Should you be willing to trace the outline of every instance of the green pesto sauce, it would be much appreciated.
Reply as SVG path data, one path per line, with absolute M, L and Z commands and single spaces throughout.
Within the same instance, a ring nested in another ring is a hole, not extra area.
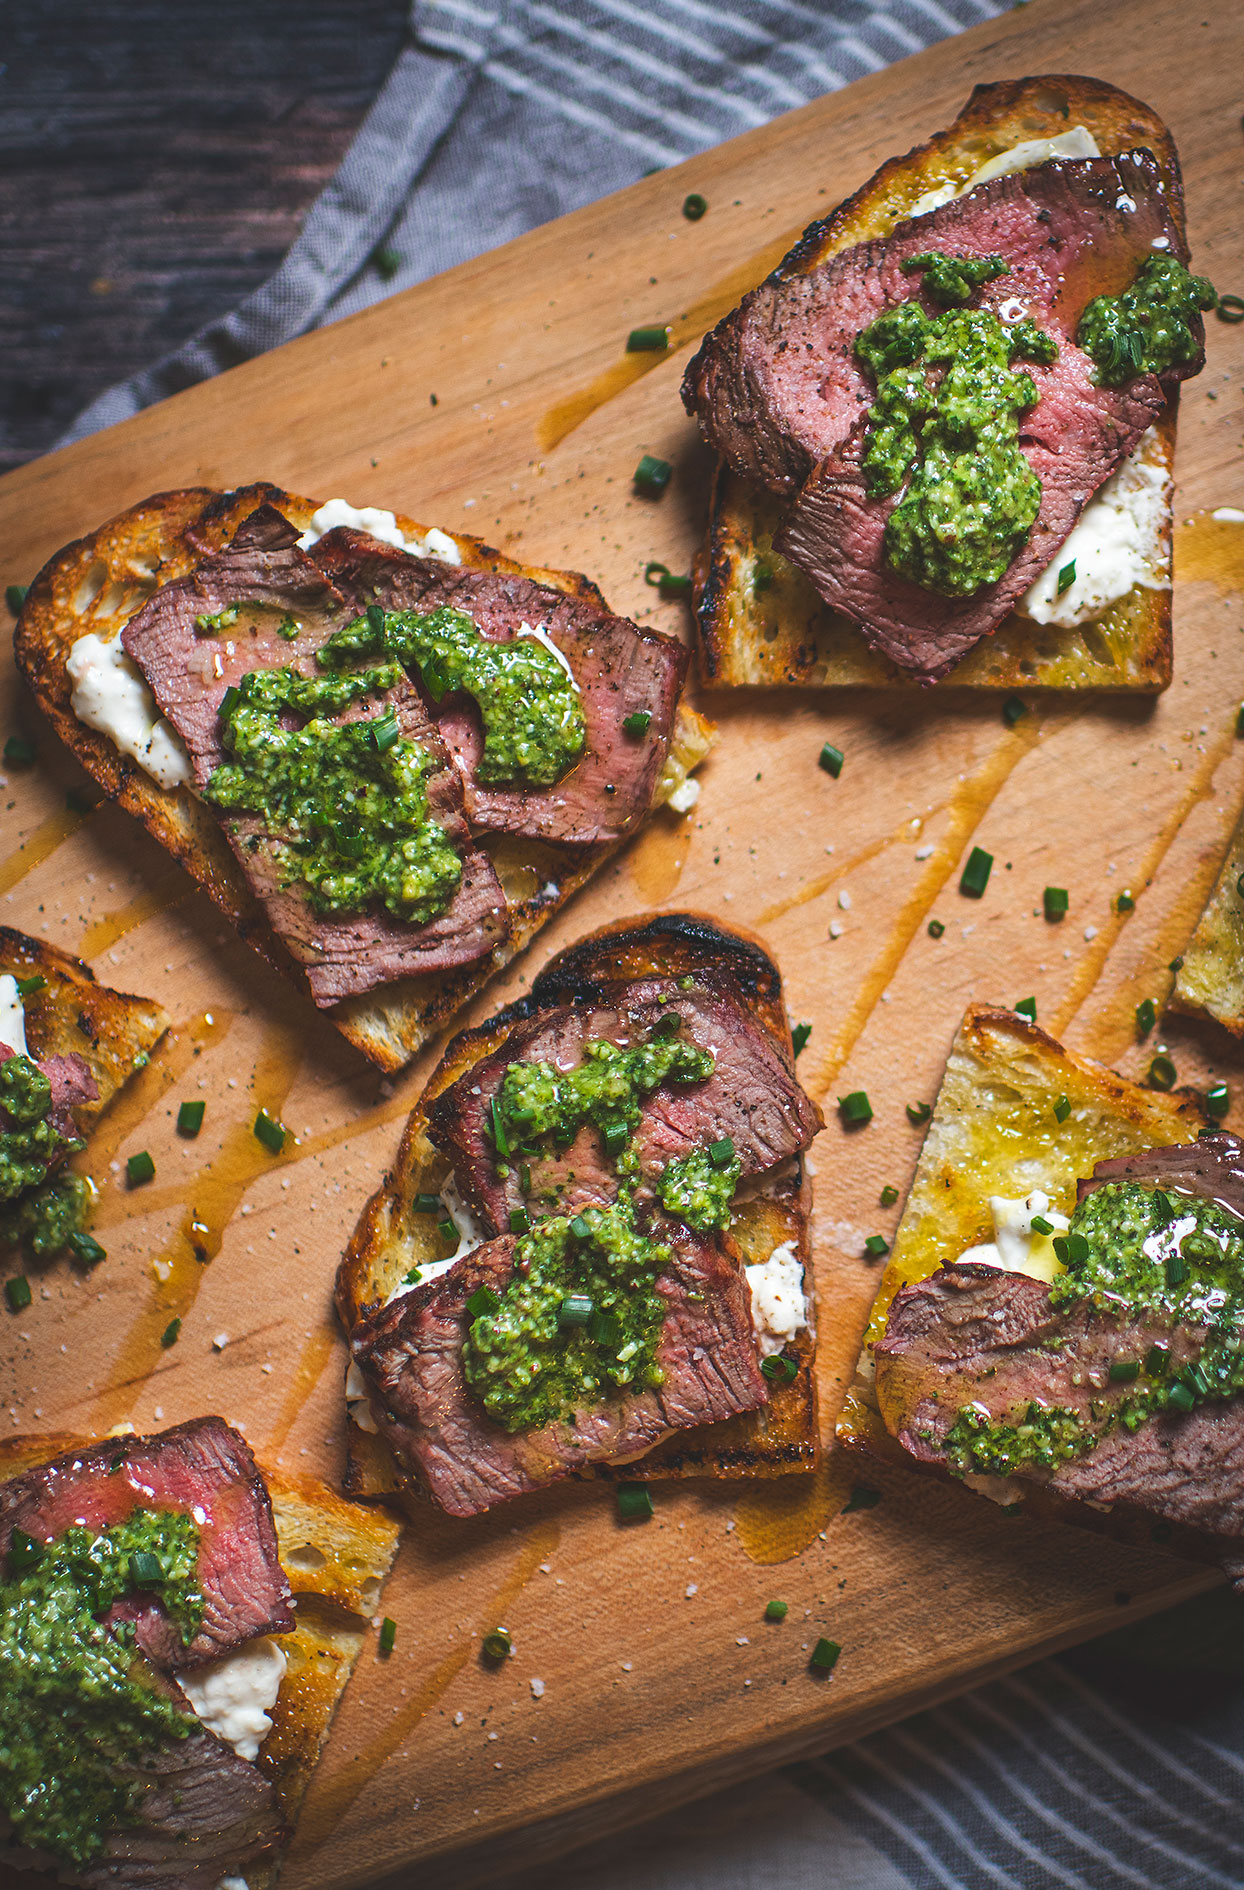
M 698 1147 L 684 1158 L 675 1159 L 668 1164 L 656 1185 L 656 1191 L 664 1207 L 697 1232 L 704 1233 L 725 1229 L 730 1224 L 732 1202 L 741 1172 L 741 1161 L 733 1153 L 722 1164 L 715 1163 L 708 1147 Z
M 484 785 L 509 783 L 537 787 L 552 786 L 580 759 L 585 745 L 586 727 L 578 687 L 551 649 L 534 636 L 519 636 L 506 643 L 487 639 L 466 612 L 442 607 L 429 613 L 389 612 L 372 605 L 364 617 L 332 634 L 318 656 L 325 668 L 338 668 L 360 656 L 389 655 L 418 672 L 436 702 L 455 690 L 468 693 L 479 707 L 485 744 L 475 774 Z
M 300 886 L 316 913 L 355 914 L 376 904 L 401 921 L 421 925 L 446 908 L 460 884 L 462 866 L 442 827 L 429 815 L 426 785 L 438 762 L 422 745 L 400 735 L 393 713 L 338 724 L 327 719 L 355 703 L 393 688 L 403 677 L 398 664 L 384 664 L 329 677 L 304 677 L 288 667 L 246 674 L 229 709 L 222 704 L 222 744 L 232 758 L 213 771 L 203 795 L 225 815 L 258 816 L 273 839 L 285 884 Z M 282 725 L 291 713 L 301 725 Z
M 464 1342 L 463 1361 L 467 1382 L 491 1418 L 510 1432 L 535 1428 L 595 1406 L 613 1392 L 660 1385 L 664 1375 L 655 1357 L 667 1308 L 654 1283 L 671 1258 L 669 1249 L 635 1229 L 632 1197 L 625 1189 L 614 1205 L 546 1220 L 516 1244 L 514 1273 L 501 1294 L 499 1307 L 473 1319 Z
M 42 1184 L 23 1193 L 11 1202 L 0 1202 L 0 1246 L 22 1246 L 34 1257 L 45 1258 L 59 1253 L 67 1244 L 71 1235 L 87 1229 L 94 1195 L 90 1185 L 82 1176 L 61 1172 Z
M 104 1853 L 108 1831 L 136 1822 L 140 1791 L 126 1767 L 191 1731 L 196 1719 L 158 1691 L 146 1662 L 134 1649 L 132 1627 L 106 1631 L 99 1619 L 116 1600 L 139 1589 L 156 1594 L 188 1645 L 202 1620 L 203 1604 L 197 1586 L 198 1531 L 189 1515 L 138 1509 L 129 1519 L 101 1535 L 77 1526 L 49 1546 L 14 1544 L 0 1588 L 0 1804 L 23 1842 L 81 1866 Z M 155 1557 L 160 1580 L 134 1580 L 130 1558 L 137 1553 Z
M 903 491 L 885 526 L 884 554 L 889 566 L 915 584 L 948 597 L 970 596 L 1003 575 L 1026 540 L 1040 508 L 1042 486 L 1019 446 L 1019 421 L 1039 400 L 1032 376 L 1011 371 L 1015 360 L 1050 362 L 1058 355 L 1055 342 L 1028 319 L 1006 327 L 992 310 L 955 308 L 930 319 L 915 300 L 885 312 L 858 336 L 854 352 L 876 381 L 876 398 L 868 413 L 863 468 L 867 490 L 874 499 Z M 926 265 L 944 300 L 968 291 L 986 263 L 933 255 L 911 259 L 909 266 Z
M 922 272 L 923 289 L 929 298 L 943 307 L 964 306 L 970 301 L 976 289 L 984 283 L 1009 273 L 1009 266 L 1001 256 L 995 255 L 983 258 L 952 257 L 941 252 L 926 252 L 909 258 L 901 265 L 904 273 Z
M 1157 373 L 1195 359 L 1201 345 L 1191 326 L 1197 314 L 1215 307 L 1218 295 L 1208 279 L 1192 276 L 1176 257 L 1156 252 L 1143 261 L 1130 287 L 1119 296 L 1098 296 L 1084 310 L 1076 337 L 1079 344 L 1094 360 L 1100 385 L 1116 386 L 1146 372 Z
M 50 1120 L 52 1087 L 33 1059 L 24 1055 L 12 1055 L 0 1064 L 0 1203 L 12 1202 L 29 1190 L 40 1187 L 54 1161 L 65 1152 L 83 1146 L 80 1141 L 63 1138 Z
M 706 1080 L 716 1066 L 713 1056 L 676 1036 L 653 1034 L 643 1043 L 623 1049 L 605 1040 L 588 1040 L 579 1066 L 563 1071 L 546 1062 L 514 1062 L 508 1067 L 495 1100 L 492 1117 L 496 1152 L 504 1161 L 522 1152 L 538 1152 L 540 1144 L 550 1141 L 555 1148 L 568 1146 L 582 1127 L 589 1123 L 601 1132 L 608 1155 L 622 1156 L 638 1124 L 643 1100 L 664 1082 L 683 1086 Z
M 1062 1461 L 1088 1453 L 1117 1425 L 1134 1432 L 1152 1415 L 1169 1407 L 1182 1411 L 1244 1391 L 1244 1222 L 1225 1208 L 1196 1196 L 1112 1181 L 1088 1195 L 1070 1220 L 1067 1271 L 1054 1280 L 1050 1299 L 1057 1308 L 1088 1300 L 1099 1310 L 1159 1319 L 1171 1326 L 1208 1328 L 1197 1355 L 1175 1375 L 1161 1346 L 1138 1349 L 1134 1358 L 1119 1357 L 1129 1377 L 1111 1383 L 1091 1402 L 1088 1420 L 1075 1411 L 1029 1405 L 1023 1413 L 996 1422 L 982 1406 L 961 1409 L 945 1440 L 947 1460 L 954 1471 L 1002 1474 L 1036 1468 L 1053 1469 Z

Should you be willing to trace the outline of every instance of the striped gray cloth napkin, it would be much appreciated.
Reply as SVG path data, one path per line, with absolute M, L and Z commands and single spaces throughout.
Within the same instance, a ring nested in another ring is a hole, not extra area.
M 418 0 L 411 38 L 340 168 L 278 272 L 241 306 L 154 367 L 94 401 L 65 438 L 79 438 L 181 388 L 409 285 L 1002 10 L 999 0 L 461 0 Z M 1240 1890 L 1244 1885 L 1244 1618 L 1228 1598 L 1214 1598 L 1076 1657 L 1043 1664 L 855 1745 L 707 1800 L 547 1866 L 509 1876 L 495 1890 L 861 1890 Z

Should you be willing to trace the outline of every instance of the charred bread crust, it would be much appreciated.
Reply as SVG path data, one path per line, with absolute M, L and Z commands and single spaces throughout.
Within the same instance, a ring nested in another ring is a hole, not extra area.
M 719 460 L 712 484 L 707 535 L 694 567 L 701 667 L 706 680 L 724 685 L 917 687 L 911 676 L 870 649 L 857 629 L 827 607 L 807 579 L 772 547 L 784 514 L 784 501 L 749 487 Z M 1177 152 L 1168 129 L 1150 108 L 1104 81 L 1075 75 L 1046 75 L 978 86 L 954 123 L 905 155 L 891 159 L 828 217 L 812 224 L 767 280 L 781 282 L 811 270 L 846 247 L 887 234 L 925 192 L 944 183 L 963 184 L 983 162 L 1016 144 L 1085 124 L 1105 156 L 1143 146 L 1152 151 L 1161 169 L 1173 222 L 1184 233 L 1184 197 Z M 1011 615 L 962 660 L 941 685 L 1002 690 L 1041 687 L 1156 693 L 1169 686 L 1172 662 L 1172 592 L 1139 586 L 1093 622 L 1068 630 Z M 1157 427 L 1168 480 L 1173 472 L 1177 393 Z M 1169 507 L 1162 534 L 1165 569 L 1171 569 L 1171 517 Z
M 314 1479 L 269 1472 L 260 1465 L 273 1505 L 281 1560 L 293 1592 L 297 1625 L 291 1633 L 272 1637 L 286 1654 L 287 1668 L 256 1765 L 272 1779 L 286 1824 L 293 1825 L 328 1734 L 333 1715 L 361 1650 L 399 1543 L 401 1524 L 381 1508 L 348 1503 Z M 0 1438 L 0 1483 L 59 1455 L 100 1440 L 72 1434 Z M 271 1890 L 281 1869 L 279 1859 L 247 1870 L 248 1890 Z
M 141 1068 L 169 1026 L 170 1019 L 159 1004 L 100 985 L 87 965 L 52 945 L 0 925 L 0 972 L 22 980 L 38 976 L 46 980 L 42 989 L 23 998 L 28 1048 L 36 1059 L 57 1055 L 78 1054 L 87 1065 L 99 1091 L 96 1101 L 74 1105 L 73 1114 L 84 1135 L 93 1126 L 127 1080 Z
M 450 1166 L 429 1139 L 429 1117 L 437 1097 L 502 1043 L 515 1025 L 555 1002 L 596 1002 L 612 984 L 654 974 L 673 976 L 704 974 L 732 982 L 793 1069 L 793 1054 L 780 973 L 758 940 L 694 913 L 673 913 L 636 924 L 621 920 L 571 945 L 540 973 L 529 995 L 451 1040 L 407 1123 L 393 1168 L 365 1207 L 337 1274 L 337 1309 L 348 1337 L 368 1309 L 387 1297 L 411 1266 L 436 1256 L 421 1247 L 408 1210 L 416 1194 L 440 1190 Z M 797 1160 L 768 1178 L 765 1189 L 739 1201 L 731 1233 L 744 1265 L 767 1259 L 776 1246 L 791 1240 L 803 1265 L 811 1324 L 786 1347 L 799 1368 L 789 1385 L 773 1386 L 768 1404 L 756 1412 L 680 1433 L 659 1445 L 636 1466 L 595 1466 L 588 1477 L 755 1477 L 814 1468 L 820 1452 L 815 1375 L 815 1285 L 810 1239 L 810 1190 L 804 1161 Z M 346 1494 L 364 1499 L 394 1494 L 417 1509 L 427 1504 L 420 1486 L 381 1438 L 351 1422 L 347 1426 Z
M 208 808 L 185 789 L 163 790 L 142 768 L 74 714 L 66 662 L 72 644 L 89 630 L 109 641 L 160 585 L 180 577 L 230 540 L 240 523 L 261 504 L 271 503 L 302 531 L 309 527 L 319 503 L 261 482 L 226 493 L 199 486 L 154 495 L 59 551 L 44 566 L 31 586 L 16 625 L 15 652 L 18 668 L 56 733 L 108 795 L 144 825 L 210 897 L 243 937 L 296 986 L 306 991 L 306 976 L 275 934 Z M 615 848 L 573 849 L 500 836 L 484 840 L 512 908 L 513 934 L 487 958 L 459 970 L 402 979 L 337 1005 L 329 1014 L 346 1039 L 386 1072 L 398 1071 L 592 876 Z M 453 533 L 464 567 L 520 575 L 601 608 L 605 603 L 597 587 L 584 575 L 519 564 L 477 538 Z M 660 801 L 702 760 L 713 740 L 713 726 L 685 704 L 679 704 Z M 398 526 L 409 537 L 423 536 L 428 528 L 397 514 Z
M 1244 812 L 1229 841 L 1222 867 L 1188 944 L 1184 947 L 1170 1002 L 1173 1010 L 1210 1017 L 1237 1038 L 1244 1037 L 1244 907 L 1238 885 L 1244 873 Z

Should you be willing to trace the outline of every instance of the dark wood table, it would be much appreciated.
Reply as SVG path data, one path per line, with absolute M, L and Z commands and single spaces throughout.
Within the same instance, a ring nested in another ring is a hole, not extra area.
M 402 45 L 409 8 L 401 0 L 212 0 L 28 0 L 5 16 L 0 84 L 0 240 L 5 260 L 0 312 L 0 470 L 44 452 L 79 410 L 103 389 L 160 357 L 243 298 L 277 266 L 309 206 L 334 170 Z

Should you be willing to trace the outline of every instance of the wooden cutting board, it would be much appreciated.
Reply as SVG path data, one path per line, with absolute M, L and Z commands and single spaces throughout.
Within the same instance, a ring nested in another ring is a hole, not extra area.
M 991 1674 L 1212 1585 L 1214 1573 L 1076 1530 L 1004 1519 L 978 1498 L 832 1454 L 821 1475 L 765 1485 L 660 1486 L 651 1524 L 620 1526 L 608 1490 L 576 1486 L 463 1525 L 429 1516 L 411 1527 L 383 1607 L 400 1625 L 392 1659 L 365 1652 L 311 1793 L 284 1880 L 288 1890 L 338 1890 L 419 1862 L 421 1883 L 461 1886 L 793 1755 L 845 1740 Z M 649 558 L 686 570 L 701 524 L 707 463 L 676 397 L 688 345 L 777 259 L 803 225 L 857 186 L 880 160 L 947 123 L 974 83 L 1044 70 L 1095 73 L 1144 96 L 1171 124 L 1183 153 L 1194 258 L 1223 290 L 1244 290 L 1244 148 L 1239 117 L 1244 15 L 1234 0 L 1192 8 L 1175 0 L 1033 0 L 1028 6 L 8 477 L 0 487 L 0 578 L 26 581 L 57 546 L 153 489 L 269 477 L 300 492 L 396 508 L 597 577 L 615 607 L 674 630 L 687 625 L 642 579 Z M 1235 709 L 1244 695 L 1244 604 L 1225 576 L 1231 529 L 1194 522 L 1180 530 L 1175 683 L 1160 702 L 1051 699 L 1008 731 L 995 702 L 945 694 L 717 697 L 721 739 L 691 819 L 663 816 L 571 907 L 474 1014 L 516 994 L 550 952 L 606 918 L 674 906 L 704 909 L 760 932 L 787 975 L 792 1015 L 814 1025 L 800 1070 L 831 1119 L 814 1152 L 823 1417 L 829 1431 L 876 1283 L 864 1237 L 894 1227 L 879 1191 L 908 1183 L 920 1144 L 903 1105 L 931 1097 L 964 1003 L 1036 996 L 1041 1021 L 1134 1075 L 1147 1064 L 1131 1020 L 1142 995 L 1161 1000 L 1244 794 Z M 40 759 L 3 791 L 0 918 L 82 953 L 104 980 L 160 998 L 178 1021 L 169 1041 L 95 1138 L 107 1263 L 86 1281 L 59 1264 L 40 1275 L 29 1311 L 0 1314 L 0 1417 L 16 1430 L 160 1423 L 215 1409 L 238 1421 L 267 1456 L 334 1478 L 342 1464 L 342 1346 L 329 1312 L 332 1272 L 358 1211 L 386 1165 L 427 1059 L 396 1084 L 382 1082 L 220 922 L 179 871 L 119 812 L 66 809 L 76 771 L 21 698 L 3 658 L 0 728 L 35 733 Z M 1240 458 L 1244 330 L 1210 320 L 1208 371 L 1185 394 L 1178 467 L 1180 519 L 1244 501 Z M 1244 1082 L 1240 1054 L 1217 1031 L 1172 1023 L 1163 1040 L 1186 1080 Z M 633 496 L 629 476 L 644 450 L 675 462 L 674 485 L 656 505 Z M 985 899 L 958 896 L 958 864 L 972 843 L 997 856 Z M 298 1144 L 273 1159 L 249 1131 L 260 1103 L 296 1130 Z M 632 325 L 671 322 L 675 358 L 623 355 Z M 515 1657 L 498 1673 L 480 1665 L 479 1636 L 501 1622 L 513 1633 Z M 871 1095 L 876 1120 L 848 1136 L 833 1102 L 856 1087 Z M 202 1094 L 209 1108 L 198 1142 L 175 1137 L 177 1101 Z M 806 1652 L 822 1633 L 844 1647 L 832 1681 L 811 1677 Z M 119 1165 L 142 1147 L 156 1159 L 155 1182 L 127 1194 Z M 1037 916 L 1046 882 L 1070 889 L 1071 913 L 1059 928 Z M 826 738 L 846 753 L 837 782 L 816 767 Z M 877 1506 L 842 1513 L 857 1482 L 883 1492 Z M 190 1257 L 190 1220 L 209 1228 L 210 1263 Z M 696 225 L 679 214 L 693 188 L 711 207 Z M 781 1627 L 760 1618 L 774 1596 L 791 1607 Z M 1126 920 L 1110 903 L 1124 885 L 1138 896 Z M 158 1336 L 177 1314 L 182 1337 L 165 1351 Z

